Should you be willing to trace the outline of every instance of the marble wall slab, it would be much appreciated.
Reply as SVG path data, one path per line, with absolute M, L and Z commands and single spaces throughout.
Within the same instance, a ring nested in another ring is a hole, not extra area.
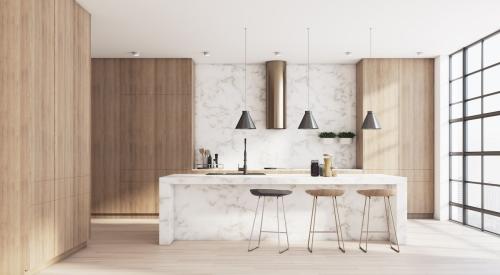
M 267 130 L 265 124 L 266 113 L 265 64 L 247 65 L 247 108 L 251 113 L 257 128 L 256 130 L 234 130 L 243 108 L 244 80 L 244 66 L 240 64 L 197 64 L 195 70 L 196 75 L 195 94 L 195 143 L 196 153 L 200 147 L 209 148 L 212 154 L 217 153 L 226 168 L 235 168 L 243 163 L 243 137 L 248 138 L 248 168 L 255 169 L 266 167 L 293 168 L 308 168 L 312 159 L 321 159 L 324 152 L 333 154 L 335 168 L 355 168 L 355 144 L 349 145 L 334 144 L 324 145 L 317 136 L 320 131 L 355 131 L 355 66 L 330 64 L 322 65 L 310 65 L 310 107 L 319 125 L 320 130 L 297 130 L 298 125 L 307 106 L 307 70 L 305 65 L 287 64 L 287 130 Z M 200 162 L 199 153 L 195 158 Z

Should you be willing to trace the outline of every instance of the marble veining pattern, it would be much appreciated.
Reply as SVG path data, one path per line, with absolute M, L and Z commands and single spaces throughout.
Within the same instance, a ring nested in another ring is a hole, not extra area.
M 306 65 L 287 64 L 287 130 L 267 130 L 265 124 L 266 111 L 265 64 L 247 65 L 247 108 L 251 113 L 257 128 L 256 130 L 234 130 L 243 108 L 244 80 L 244 68 L 242 64 L 214 65 L 200 64 L 196 66 L 195 103 L 195 148 L 205 147 L 211 150 L 212 154 L 219 153 L 220 161 L 227 168 L 234 168 L 243 162 L 243 137 L 248 138 L 248 167 L 256 169 L 266 167 L 302 168 L 309 167 L 311 159 L 321 159 L 324 152 L 333 154 L 335 168 L 355 168 L 355 145 L 341 145 L 337 143 L 326 145 L 322 144 L 317 136 L 320 131 L 355 131 L 355 65 L 311 65 L 310 78 L 310 107 L 319 125 L 320 130 L 297 130 L 298 125 L 307 106 L 307 90 Z M 201 162 L 197 155 L 197 163 Z
M 395 188 L 398 194 L 391 201 L 396 222 L 400 244 L 406 241 L 406 217 L 407 213 L 406 202 L 406 178 L 382 175 L 360 174 L 356 175 L 343 175 L 333 178 L 316 178 L 298 175 L 234 176 L 175 175 L 160 178 L 160 244 L 169 244 L 175 240 L 248 240 L 258 198 L 250 194 L 249 188 L 280 188 L 293 190 L 292 194 L 284 198 L 290 243 L 306 243 L 312 204 L 312 197 L 305 193 L 305 189 L 328 188 L 341 188 L 347 191 L 338 200 L 339 211 L 345 240 L 358 240 L 361 227 L 361 220 L 364 202 L 364 197 L 356 193 L 357 189 L 378 188 Z M 332 199 L 323 197 L 318 199 L 317 230 L 334 230 Z M 371 199 L 370 230 L 387 231 L 384 204 L 382 198 Z M 263 226 L 264 230 L 276 230 L 276 198 L 267 198 Z M 388 238 L 386 233 L 372 233 L 369 239 L 383 240 Z M 316 239 L 332 240 L 336 238 L 336 234 L 317 234 Z M 263 234 L 263 239 L 276 240 L 275 234 Z M 280 207 L 281 226 L 284 226 Z

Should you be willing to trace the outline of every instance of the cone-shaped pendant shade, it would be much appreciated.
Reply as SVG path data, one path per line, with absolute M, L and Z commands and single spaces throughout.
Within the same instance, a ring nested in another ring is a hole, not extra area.
M 318 129 L 318 126 L 313 116 L 311 111 L 305 111 L 305 113 L 302 119 L 298 128 L 299 129 Z
M 372 111 L 368 111 L 366 116 L 362 125 L 362 129 L 381 129 L 381 127 L 373 112 Z
M 242 110 L 242 114 L 237 124 L 236 129 L 256 129 L 255 125 L 248 111 L 244 110 L 243 112 Z

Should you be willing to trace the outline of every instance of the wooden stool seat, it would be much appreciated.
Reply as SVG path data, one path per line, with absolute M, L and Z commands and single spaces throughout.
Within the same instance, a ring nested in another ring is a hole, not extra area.
M 342 196 L 345 192 L 344 190 L 338 189 L 317 189 L 313 190 L 306 190 L 305 192 L 312 196 L 317 197 L 331 197 Z
M 365 196 L 370 197 L 386 197 L 395 196 L 396 194 L 396 190 L 392 189 L 367 189 L 363 190 L 357 190 L 358 193 Z

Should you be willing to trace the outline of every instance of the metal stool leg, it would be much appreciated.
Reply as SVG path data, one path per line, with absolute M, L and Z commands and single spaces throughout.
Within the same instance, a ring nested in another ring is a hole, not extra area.
M 265 204 L 265 196 L 263 199 L 262 211 L 261 216 L 260 229 L 259 234 L 258 243 L 256 247 L 250 248 L 251 246 L 252 237 L 254 229 L 256 219 L 259 205 L 260 199 L 261 198 L 259 195 L 258 200 L 257 207 L 256 207 L 254 219 L 250 236 L 248 247 L 248 252 L 252 251 L 260 247 L 260 243 L 262 230 L 263 216 Z
M 312 253 L 314 239 L 315 225 L 316 218 L 317 202 L 317 197 L 314 197 L 313 200 L 313 206 L 311 214 L 311 220 L 309 233 L 308 242 L 308 251 Z M 311 229 L 312 227 L 312 231 Z
M 344 253 L 345 253 L 345 249 L 343 237 L 342 232 L 341 224 L 340 220 L 340 216 L 338 212 L 338 207 L 336 197 L 332 196 L 332 202 L 333 206 L 334 214 L 336 229 L 338 245 L 339 249 Z M 340 243 L 342 240 L 342 246 Z M 340 230 L 340 234 L 339 236 L 339 232 Z
M 386 212 L 387 229 L 388 231 L 389 236 L 389 240 L 390 248 L 396 252 L 400 252 L 399 242 L 398 241 L 394 218 L 393 219 L 392 209 L 390 201 L 390 197 L 384 197 L 384 204 Z M 390 217 L 391 215 L 393 227 L 396 243 L 397 247 L 397 249 L 394 247 L 391 238 L 391 233 L 389 225 L 389 216 L 387 207 L 386 198 L 389 205 Z
M 366 253 L 367 251 L 367 243 L 368 239 L 369 223 L 370 212 L 371 202 L 371 197 L 365 197 L 365 205 L 363 213 L 363 219 L 362 223 L 361 234 L 360 238 L 359 247 L 362 251 Z M 365 213 L 366 209 L 366 201 L 368 198 L 368 207 L 367 224 L 365 234 L 366 234 L 365 241 L 365 248 L 362 247 L 361 244 L 363 234 L 364 220 Z
M 287 226 L 286 219 L 285 209 L 283 196 L 281 197 L 282 201 L 282 207 L 284 219 L 285 228 L 285 232 L 287 241 L 287 247 L 285 251 L 282 252 L 284 252 L 289 249 L 289 242 Z
M 288 247 L 283 250 L 280 250 L 281 247 L 280 242 L 280 236 L 282 232 L 280 231 L 279 218 L 279 197 L 276 197 L 277 209 L 277 223 L 278 245 L 278 250 L 279 254 L 280 254 L 288 250 Z

